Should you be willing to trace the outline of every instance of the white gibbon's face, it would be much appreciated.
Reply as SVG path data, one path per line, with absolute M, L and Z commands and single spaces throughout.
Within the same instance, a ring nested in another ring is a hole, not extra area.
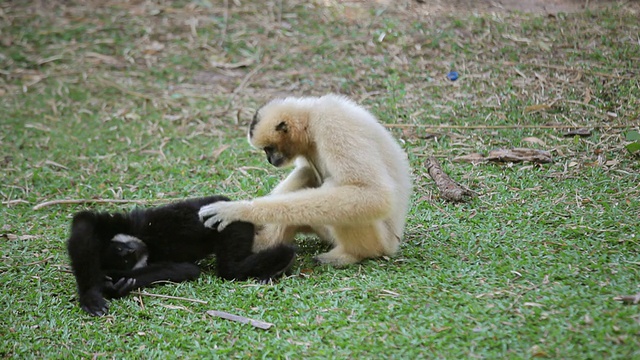
M 292 163 L 297 155 L 293 150 L 295 148 L 291 141 L 288 123 L 286 119 L 278 116 L 265 116 L 259 109 L 254 116 L 249 128 L 248 135 L 248 139 L 251 145 L 256 148 L 264 151 L 269 163 L 277 167 L 284 167 Z

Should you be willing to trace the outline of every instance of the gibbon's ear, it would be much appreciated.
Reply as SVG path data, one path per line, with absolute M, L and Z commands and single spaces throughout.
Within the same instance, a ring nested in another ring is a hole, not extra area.
M 286 122 L 284 121 L 280 122 L 275 128 L 275 129 L 278 133 L 279 132 L 287 133 L 288 131 L 288 126 Z

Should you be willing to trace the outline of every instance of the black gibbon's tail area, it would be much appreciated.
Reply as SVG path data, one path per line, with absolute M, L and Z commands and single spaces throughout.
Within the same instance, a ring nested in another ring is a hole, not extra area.
M 153 208 L 135 210 L 125 213 L 112 213 L 88 211 L 81 211 L 74 216 L 67 245 L 73 271 L 77 284 L 81 309 L 92 315 L 99 316 L 106 314 L 108 309 L 106 298 L 118 298 L 126 295 L 133 289 L 146 287 L 161 281 L 179 282 L 197 279 L 201 269 L 194 263 L 211 255 L 216 255 L 216 272 L 219 277 L 229 280 L 245 280 L 253 278 L 263 281 L 268 281 L 282 275 L 291 265 L 296 254 L 291 246 L 280 246 L 256 253 L 252 252 L 255 231 L 253 223 L 235 222 L 221 232 L 204 227 L 198 216 L 198 212 L 201 206 L 215 202 L 229 200 L 221 195 L 187 200 Z

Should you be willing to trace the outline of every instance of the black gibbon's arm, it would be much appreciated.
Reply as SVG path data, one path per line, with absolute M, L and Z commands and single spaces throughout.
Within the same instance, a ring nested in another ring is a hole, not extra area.
M 105 277 L 101 267 L 102 242 L 95 232 L 95 214 L 88 212 L 80 212 L 74 216 L 71 233 L 67 246 L 68 251 L 71 261 L 72 268 L 76 279 L 79 297 L 79 302 L 82 309 L 92 315 L 101 315 L 106 314 L 108 308 L 107 303 L 103 297 L 103 289 Z
M 184 262 L 180 263 L 164 262 L 159 263 L 153 263 L 141 268 L 129 270 L 107 270 L 106 274 L 112 284 L 105 286 L 105 295 L 110 298 L 116 298 L 126 296 L 133 290 L 148 287 L 155 283 L 164 282 L 172 282 L 176 283 L 198 279 L 201 271 L 199 267 L 192 263 Z

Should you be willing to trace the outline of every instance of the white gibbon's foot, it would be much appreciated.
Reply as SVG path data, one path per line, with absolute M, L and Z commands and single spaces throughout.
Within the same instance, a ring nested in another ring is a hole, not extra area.
M 345 252 L 342 248 L 339 246 L 325 253 L 319 254 L 313 259 L 319 263 L 331 265 L 337 267 L 343 267 L 349 265 L 354 264 L 362 260 L 362 258 L 359 258 Z

